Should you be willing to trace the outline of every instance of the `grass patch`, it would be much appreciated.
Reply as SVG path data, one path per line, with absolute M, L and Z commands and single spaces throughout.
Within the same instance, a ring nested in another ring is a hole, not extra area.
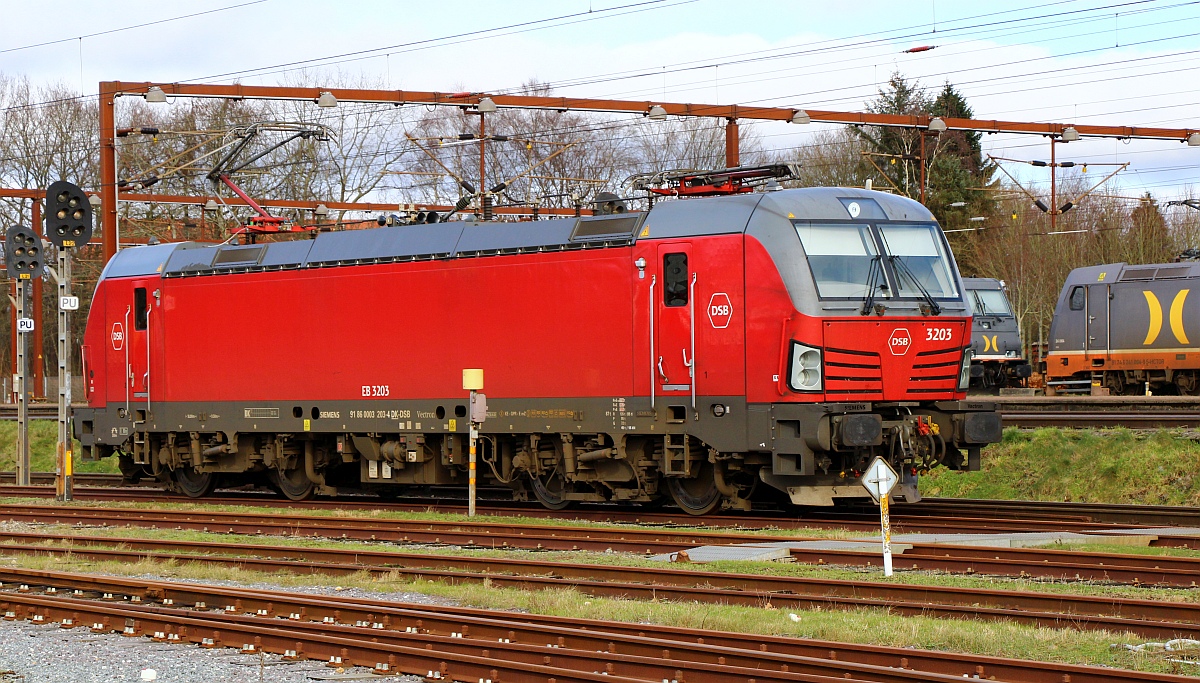
M 30 458 L 32 472 L 53 472 L 56 468 L 57 436 L 58 423 L 54 420 L 29 420 Z M 17 425 L 16 421 L 1 421 L 0 426 L 0 471 L 16 471 L 16 447 Z M 78 457 L 79 449 L 79 441 L 73 441 L 73 450 L 75 454 L 74 471 L 78 473 L 100 473 L 119 472 L 115 458 L 106 458 L 97 462 L 81 462 Z
M 939 469 L 922 478 L 920 490 L 924 496 L 965 498 L 1200 506 L 1200 443 L 1169 430 L 1137 432 L 1122 428 L 1099 430 L 1071 430 L 1048 428 L 1025 430 L 1005 429 L 1003 440 L 983 450 L 981 472 L 957 472 Z
M 454 600 L 463 605 L 493 609 L 518 610 L 541 614 L 780 636 L 827 639 L 837 641 L 1091 665 L 1170 673 L 1195 673 L 1194 668 L 1169 662 L 1163 654 L 1137 654 L 1109 647 L 1114 643 L 1139 643 L 1143 640 L 1134 634 L 1030 627 L 1007 622 L 990 622 L 895 616 L 880 608 L 849 611 L 786 610 L 689 603 L 635 601 L 590 597 L 569 589 L 530 592 L 487 585 L 451 585 L 426 581 L 407 581 L 397 576 L 361 574 L 336 578 L 336 585 L 381 593 L 416 592 Z M 126 576 L 153 575 L 171 579 L 221 581 L 242 584 L 274 584 L 283 589 L 304 586 L 331 587 L 333 580 L 320 577 L 260 573 L 203 564 L 144 561 L 136 563 L 94 562 L 73 558 L 19 557 L 5 558 L 10 567 L 95 572 Z

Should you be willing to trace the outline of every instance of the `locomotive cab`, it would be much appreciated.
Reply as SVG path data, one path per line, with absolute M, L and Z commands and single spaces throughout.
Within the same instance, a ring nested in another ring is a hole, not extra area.
M 993 278 L 964 278 L 963 282 L 973 314 L 971 348 L 971 389 L 990 390 L 1022 384 L 1032 375 L 1032 368 L 1026 359 L 1017 321 L 1005 292 L 1004 282 Z
M 960 469 L 978 468 L 981 445 L 1000 439 L 1000 421 L 990 404 L 966 400 L 970 311 L 951 251 L 931 214 L 917 202 L 883 193 L 843 188 L 812 188 L 791 193 L 766 193 L 746 231 L 747 269 L 765 274 L 775 269 L 780 285 L 759 289 L 760 300 L 752 302 L 755 339 L 765 339 L 778 329 L 784 341 L 783 362 L 748 351 L 748 386 L 775 366 L 772 381 L 747 390 L 751 412 L 767 411 L 772 427 L 772 467 L 760 469 L 760 478 L 788 494 L 795 504 L 827 505 L 840 498 L 862 498 L 865 492 L 856 479 L 874 457 L 883 456 L 903 476 L 897 494 L 911 501 L 919 500 L 916 484 L 918 473 L 940 464 Z M 761 371 L 751 365 L 752 355 L 764 366 Z

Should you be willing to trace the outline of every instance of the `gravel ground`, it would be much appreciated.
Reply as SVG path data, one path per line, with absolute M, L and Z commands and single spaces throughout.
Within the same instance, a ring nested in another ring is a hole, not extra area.
M 94 634 L 84 628 L 62 629 L 56 625 L 36 625 L 23 621 L 0 621 L 0 683 L 106 683 L 110 681 L 143 681 L 143 670 L 154 669 L 157 681 L 176 683 L 298 683 L 306 681 L 381 680 L 414 683 L 423 679 L 415 677 L 378 677 L 365 668 L 353 668 L 340 672 L 317 662 L 286 662 L 275 656 L 244 655 L 233 649 L 203 649 L 193 645 L 172 645 L 153 642 L 147 638 L 128 638 L 115 634 Z M 247 584 L 225 581 L 188 580 L 193 583 L 283 591 L 309 595 L 326 595 L 422 604 L 455 604 L 449 600 L 417 593 L 383 593 L 333 586 L 285 587 L 268 584 Z M 151 580 L 164 580 L 159 576 L 144 575 L 136 578 Z

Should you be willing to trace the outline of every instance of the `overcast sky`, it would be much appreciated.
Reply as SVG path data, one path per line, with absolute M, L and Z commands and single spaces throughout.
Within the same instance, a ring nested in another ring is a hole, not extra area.
M 376 81 L 382 87 L 427 90 L 501 91 L 533 78 L 555 85 L 558 94 L 705 103 L 760 103 L 774 106 L 859 111 L 895 69 L 935 90 L 947 79 L 963 93 L 979 118 L 1200 129 L 1200 2 L 1175 0 L 1016 2 L 988 3 L 949 0 L 805 2 L 781 0 L 567 0 L 512 2 L 445 0 L 418 2 L 282 0 L 198 0 L 171 2 L 58 0 L 51 15 L 45 4 L 7 1 L 0 27 L 0 72 L 28 76 L 36 83 L 58 81 L 93 94 L 100 80 L 276 83 L 300 68 L 336 70 Z M 1087 140 L 1059 148 L 1060 160 L 1133 162 L 1121 179 L 1124 194 L 1149 190 L 1165 200 L 1188 194 L 1200 181 L 1200 149 L 1175 142 Z M 998 155 L 1027 160 L 1048 158 L 1048 144 L 1041 137 L 985 136 L 986 149 Z M 760 125 L 763 142 L 773 149 L 802 144 L 815 127 Z M 1037 188 L 1049 184 L 1044 170 L 1025 166 L 1012 169 Z M 907 55 L 903 50 L 927 44 L 937 49 Z

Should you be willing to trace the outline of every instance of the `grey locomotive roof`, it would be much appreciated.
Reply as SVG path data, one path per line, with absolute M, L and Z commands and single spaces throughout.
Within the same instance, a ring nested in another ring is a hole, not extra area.
M 963 285 L 966 290 L 998 290 L 1003 289 L 1000 280 L 993 278 L 963 278 Z
M 1200 262 L 1189 262 L 1154 264 L 1128 264 L 1124 262 L 1076 268 L 1068 274 L 1064 287 L 1086 284 L 1138 281 L 1142 282 L 1146 281 L 1188 278 L 1200 278 Z
M 107 266 L 104 277 L 148 275 L 180 276 L 478 256 L 628 245 L 637 240 L 742 233 L 756 211 L 788 219 L 823 221 L 861 219 L 933 221 L 929 211 L 913 200 L 885 193 L 849 188 L 805 188 L 771 192 L 659 202 L 651 211 L 589 217 L 513 223 L 452 222 L 321 233 L 316 238 L 242 246 L 183 243 L 122 249 Z

